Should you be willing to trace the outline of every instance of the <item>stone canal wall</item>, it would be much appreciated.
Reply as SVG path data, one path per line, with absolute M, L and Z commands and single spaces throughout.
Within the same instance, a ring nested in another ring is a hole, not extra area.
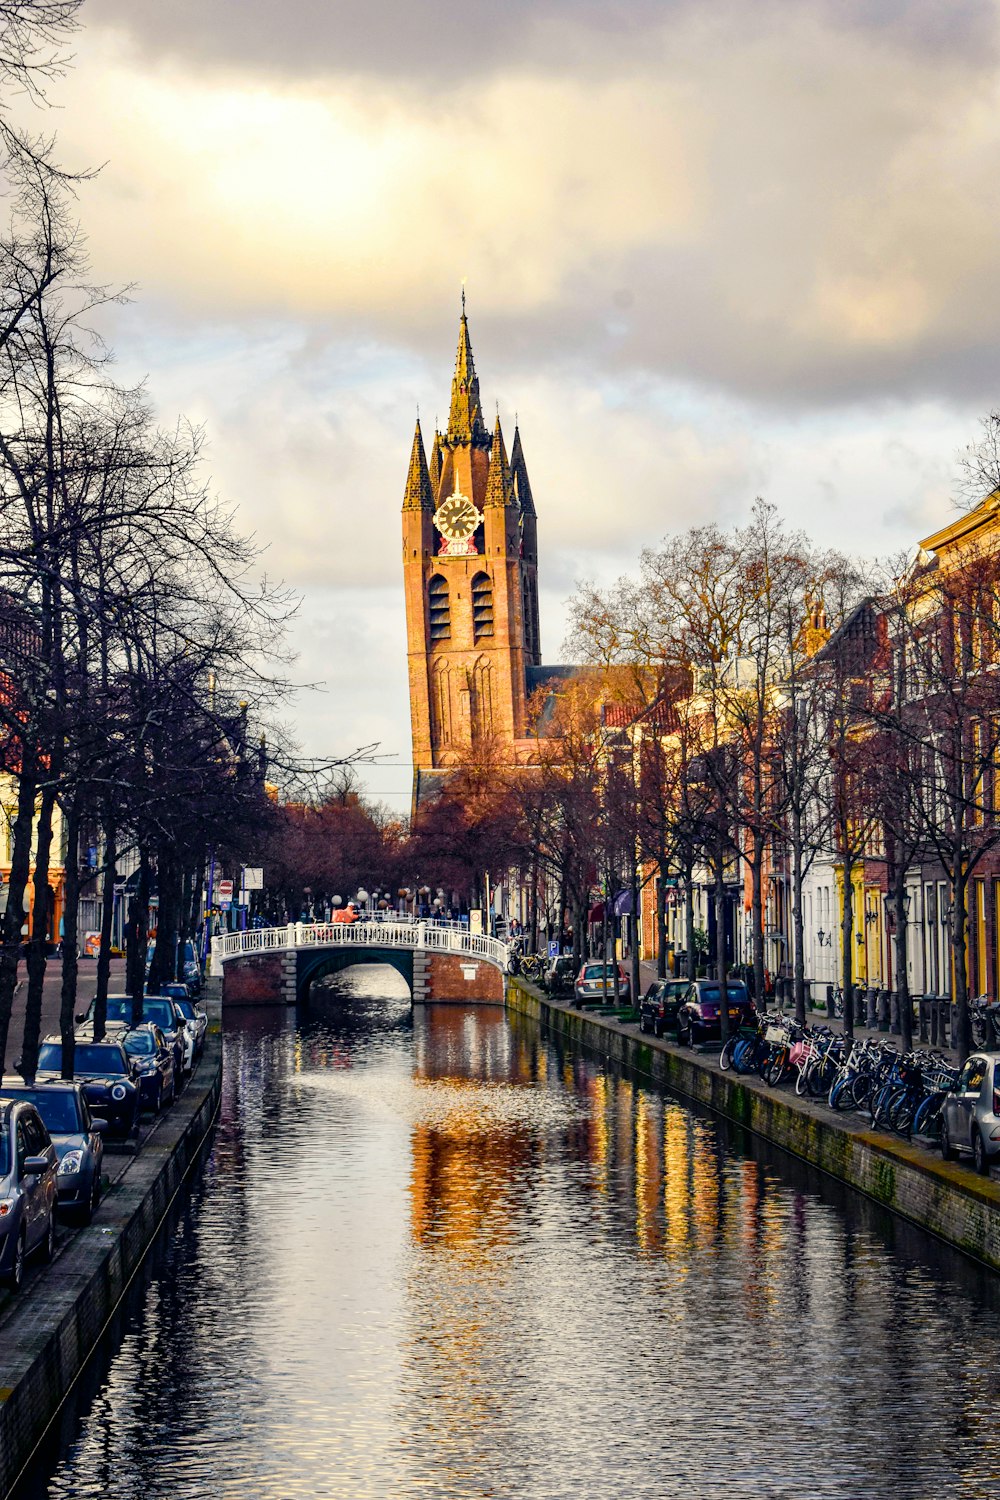
M 181 1098 L 158 1121 L 139 1152 L 108 1191 L 89 1226 L 76 1233 L 57 1252 L 52 1264 L 30 1279 L 20 1295 L 9 1299 L 0 1316 L 0 1498 L 9 1492 L 80 1373 L 152 1243 L 179 1190 L 197 1162 L 218 1111 L 222 1076 L 221 1036 L 209 1034 L 202 1062 Z
M 521 979 L 507 979 L 507 1008 L 536 1019 L 579 1047 L 607 1056 L 654 1082 L 702 1104 L 854 1188 L 993 1269 L 1000 1270 L 1000 1183 L 974 1174 L 970 1166 L 948 1163 L 925 1148 L 881 1133 L 851 1127 L 851 1117 L 837 1114 L 823 1103 L 800 1099 L 786 1088 L 773 1090 L 761 1081 L 720 1071 L 716 1054 L 699 1055 L 550 1000 Z

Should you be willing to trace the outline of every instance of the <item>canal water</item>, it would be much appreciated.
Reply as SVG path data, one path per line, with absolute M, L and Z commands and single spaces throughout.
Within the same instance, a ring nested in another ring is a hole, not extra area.
M 845 1497 L 995 1497 L 1000 1473 L 1000 1321 L 995 1282 L 924 1239 L 661 1093 L 545 1039 L 535 1025 L 490 1008 L 418 1011 L 386 994 L 385 970 L 361 970 L 353 987 L 329 990 L 307 1019 L 275 1010 L 226 1027 L 224 1103 L 211 1158 L 85 1406 L 20 1498 L 328 1500 L 589 1500 L 595 1497 Z

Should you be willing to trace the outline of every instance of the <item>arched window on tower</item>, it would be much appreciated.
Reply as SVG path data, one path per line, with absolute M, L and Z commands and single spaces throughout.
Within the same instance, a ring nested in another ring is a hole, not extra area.
M 447 579 L 440 575 L 434 575 L 428 583 L 429 633 L 431 642 L 451 639 L 449 589 Z
M 480 572 L 472 578 L 472 602 L 474 641 L 494 636 L 493 602 L 493 590 L 491 578 L 485 573 Z

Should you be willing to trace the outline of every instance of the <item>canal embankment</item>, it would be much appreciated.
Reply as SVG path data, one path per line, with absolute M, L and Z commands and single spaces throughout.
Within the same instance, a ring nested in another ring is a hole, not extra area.
M 534 1019 L 576 1046 L 612 1060 L 660 1086 L 703 1105 L 861 1193 L 996 1271 L 1000 1269 L 1000 1182 L 975 1175 L 970 1167 L 947 1162 L 918 1144 L 863 1128 L 821 1101 L 804 1099 L 750 1077 L 720 1070 L 717 1051 L 699 1054 L 644 1034 L 613 1019 L 596 1016 L 550 998 L 521 978 L 508 978 L 507 1008 Z
M 10 1298 L 0 1314 L 0 1497 L 8 1494 L 68 1396 L 147 1254 L 184 1184 L 201 1159 L 220 1105 L 222 1070 L 222 1042 L 219 1033 L 209 1033 L 200 1064 L 176 1104 L 155 1121 L 137 1152 L 116 1175 L 91 1222 L 60 1245 L 51 1264 L 34 1276 L 19 1296 Z

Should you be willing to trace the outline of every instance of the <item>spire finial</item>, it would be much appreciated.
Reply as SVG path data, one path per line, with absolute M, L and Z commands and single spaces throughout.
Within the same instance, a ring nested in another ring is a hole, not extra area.
M 466 313 L 466 283 L 464 277 L 461 284 L 462 315 L 464 319 Z

